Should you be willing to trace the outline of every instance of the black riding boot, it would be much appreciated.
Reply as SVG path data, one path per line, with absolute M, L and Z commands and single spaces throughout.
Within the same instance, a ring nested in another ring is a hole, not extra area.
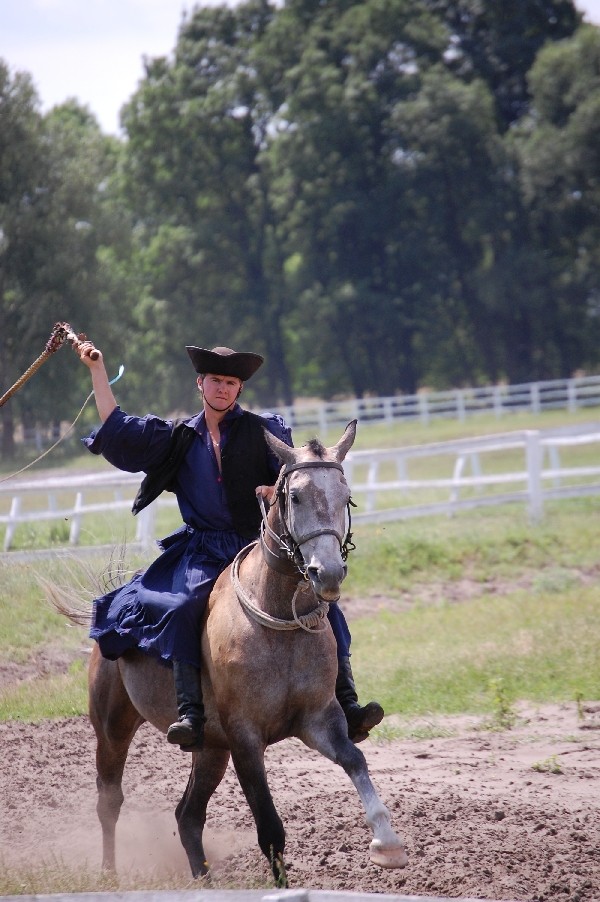
M 338 672 L 335 689 L 336 697 L 342 708 L 347 720 L 349 737 L 355 744 L 367 738 L 369 731 L 383 720 L 384 713 L 383 708 L 376 702 L 371 702 L 364 706 L 358 705 L 358 698 L 350 664 L 350 657 L 338 658 Z
M 199 751 L 203 746 L 205 717 L 201 686 L 200 671 L 192 665 L 179 661 L 173 660 L 173 669 L 179 716 L 179 720 L 168 728 L 167 735 L 168 742 L 178 745 L 185 751 Z

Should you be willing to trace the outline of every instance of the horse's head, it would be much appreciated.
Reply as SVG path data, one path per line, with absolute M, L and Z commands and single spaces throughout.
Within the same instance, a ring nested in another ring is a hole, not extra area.
M 277 528 L 290 557 L 308 577 L 317 596 L 329 602 L 338 601 L 340 586 L 348 571 L 345 562 L 349 539 L 346 517 L 350 502 L 350 494 L 341 463 L 354 441 L 356 430 L 356 419 L 350 423 L 336 445 L 326 448 L 315 438 L 299 449 L 291 448 L 265 430 L 266 442 L 283 464 L 277 484 L 272 518 L 278 521 Z

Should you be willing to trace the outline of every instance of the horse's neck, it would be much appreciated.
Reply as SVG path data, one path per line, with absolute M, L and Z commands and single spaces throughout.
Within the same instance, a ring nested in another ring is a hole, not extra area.
M 242 572 L 244 585 L 248 585 L 254 594 L 261 609 L 275 616 L 285 619 L 290 619 L 292 615 L 292 600 L 299 615 L 313 609 L 317 602 L 313 591 L 297 567 L 285 557 L 281 555 L 279 546 L 266 529 L 262 539 L 271 553 L 278 557 L 282 565 L 281 569 L 269 565 L 263 552 L 260 541 L 249 557 Z M 273 508 L 269 511 L 268 520 L 269 528 L 278 538 L 286 531 L 277 508 Z M 300 585 L 301 592 L 296 592 Z

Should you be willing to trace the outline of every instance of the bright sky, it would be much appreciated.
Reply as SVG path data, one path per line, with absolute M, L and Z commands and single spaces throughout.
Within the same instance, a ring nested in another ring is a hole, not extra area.
M 15 71 L 27 71 L 32 77 L 44 110 L 73 97 L 89 107 L 106 133 L 119 134 L 119 109 L 131 97 L 143 74 L 142 61 L 144 56 L 167 56 L 173 51 L 183 14 L 198 6 L 215 5 L 219 0 L 82 0 L 0 0 L 0 57 Z M 574 0 L 589 22 L 600 25 L 600 0 Z

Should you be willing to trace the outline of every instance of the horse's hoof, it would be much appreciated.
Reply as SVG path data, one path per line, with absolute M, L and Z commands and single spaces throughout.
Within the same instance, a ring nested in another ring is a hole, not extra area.
M 400 844 L 390 847 L 383 847 L 378 840 L 373 840 L 370 845 L 370 861 L 377 866 L 384 868 L 405 868 L 408 862 L 408 857 L 404 846 Z

